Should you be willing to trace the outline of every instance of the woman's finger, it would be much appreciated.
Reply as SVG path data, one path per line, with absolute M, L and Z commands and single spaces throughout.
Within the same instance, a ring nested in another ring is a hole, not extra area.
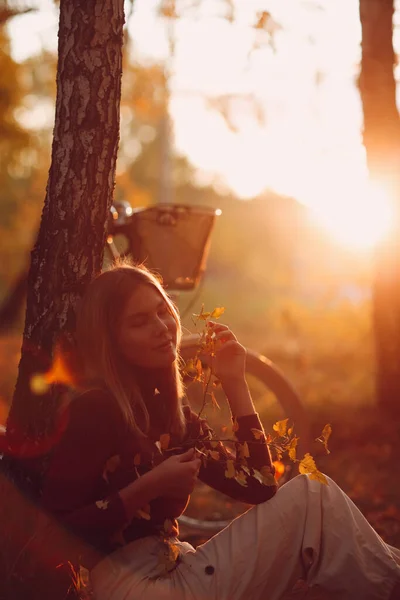
M 232 340 L 237 341 L 237 339 L 235 335 L 229 330 L 225 330 L 220 332 L 215 335 L 215 340 Z
M 188 462 L 193 460 L 195 456 L 195 450 L 193 447 L 191 448 L 185 452 L 179 455 L 179 462 Z
M 216 332 L 224 330 L 229 330 L 229 328 L 227 325 L 220 323 L 218 323 L 211 321 L 208 322 L 208 326 L 213 332 L 217 333 Z

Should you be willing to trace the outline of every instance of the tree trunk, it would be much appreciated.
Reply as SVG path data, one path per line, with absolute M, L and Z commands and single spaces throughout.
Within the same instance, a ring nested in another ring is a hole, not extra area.
M 360 0 L 360 16 L 362 28 L 362 67 L 359 81 L 364 117 L 364 141 L 371 180 L 385 186 L 389 190 L 394 209 L 393 230 L 377 250 L 376 257 L 374 291 L 374 322 L 377 368 L 377 399 L 382 408 L 398 411 L 400 407 L 400 221 L 400 186 L 399 182 L 400 160 L 400 122 L 396 102 L 396 84 L 394 75 L 395 57 L 393 46 L 393 26 L 394 0 Z
M 37 240 L 32 252 L 28 283 L 27 309 L 19 372 L 8 426 L 21 428 L 29 437 L 45 435 L 51 428 L 58 402 L 54 390 L 41 396 L 33 396 L 29 386 L 32 374 L 48 370 L 56 341 L 73 331 L 76 305 L 85 287 L 101 269 L 108 217 L 112 200 L 119 135 L 119 115 L 121 90 L 123 29 L 124 18 L 123 0 L 60 0 L 60 12 L 56 108 L 51 164 L 41 222 Z

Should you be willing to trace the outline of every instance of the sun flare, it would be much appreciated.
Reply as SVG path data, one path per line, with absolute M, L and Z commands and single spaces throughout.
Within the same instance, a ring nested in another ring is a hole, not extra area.
M 386 190 L 381 186 L 369 184 L 364 186 L 361 192 L 355 193 L 348 189 L 345 196 L 336 202 L 328 202 L 318 206 L 314 206 L 311 210 L 313 220 L 319 224 L 334 240 L 354 250 L 369 250 L 375 247 L 389 233 L 393 219 L 393 211 L 390 201 L 390 197 Z

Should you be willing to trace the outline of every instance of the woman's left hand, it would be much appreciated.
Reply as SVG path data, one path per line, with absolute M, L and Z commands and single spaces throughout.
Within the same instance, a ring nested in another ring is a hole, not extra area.
M 215 356 L 213 359 L 213 371 L 216 377 L 220 380 L 222 385 L 236 381 L 243 381 L 245 377 L 246 350 L 244 346 L 240 344 L 235 336 L 228 326 L 219 323 L 209 322 L 208 326 L 215 339 Z

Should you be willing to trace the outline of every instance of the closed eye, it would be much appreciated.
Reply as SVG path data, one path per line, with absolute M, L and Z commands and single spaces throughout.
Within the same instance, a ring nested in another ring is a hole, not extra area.
M 160 308 L 159 307 L 158 314 L 161 316 L 163 316 L 169 313 L 170 312 L 168 308 L 164 303 Z
M 147 319 L 143 316 L 138 316 L 133 318 L 129 321 L 129 325 L 132 327 L 139 327 L 143 325 L 145 325 Z

